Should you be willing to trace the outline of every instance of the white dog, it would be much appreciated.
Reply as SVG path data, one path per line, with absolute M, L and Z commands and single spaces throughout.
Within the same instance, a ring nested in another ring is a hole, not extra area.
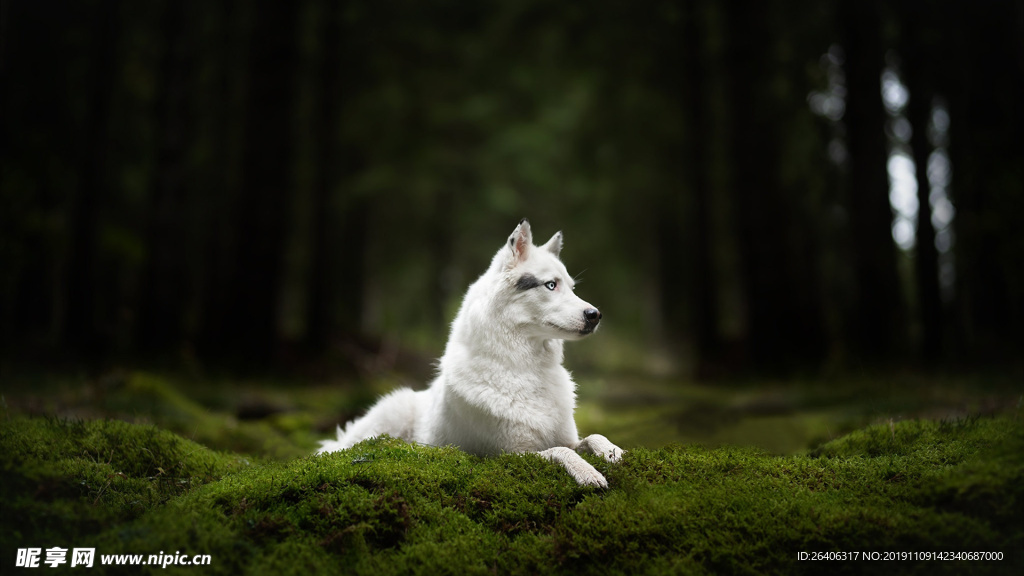
M 401 388 L 380 399 L 363 417 L 348 423 L 343 432 L 339 426 L 337 440 L 324 440 L 319 453 L 343 450 L 366 438 L 386 434 L 414 442 L 436 446 L 452 445 L 475 455 L 534 452 L 562 465 L 579 484 L 607 488 L 607 479 L 576 452 L 596 453 L 611 462 L 618 462 L 623 451 L 597 433 L 580 440 L 574 420 L 575 384 L 563 365 L 563 340 L 578 340 L 596 331 L 602 313 L 573 293 L 574 281 L 558 257 L 563 243 L 560 231 L 541 247 L 533 246 L 530 224 L 524 218 L 493 259 L 487 271 L 470 286 L 452 326 L 450 337 L 439 365 L 439 375 L 424 392 Z

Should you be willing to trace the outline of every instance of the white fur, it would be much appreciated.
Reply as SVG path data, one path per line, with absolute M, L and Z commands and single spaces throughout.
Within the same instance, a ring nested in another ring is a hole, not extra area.
M 453 445 L 476 455 L 534 452 L 562 465 L 579 484 L 607 487 L 607 480 L 577 452 L 594 453 L 616 463 L 624 452 L 599 434 L 579 439 L 573 416 L 575 405 L 575 384 L 563 365 L 563 340 L 581 338 L 596 330 L 596 323 L 585 321 L 584 310 L 594 308 L 573 293 L 573 280 L 558 257 L 563 242 L 560 231 L 542 247 L 533 246 L 529 222 L 524 219 L 494 257 L 488 270 L 469 287 L 453 325 L 438 375 L 427 390 L 417 392 L 403 388 L 386 395 L 363 416 L 338 429 L 337 440 L 324 440 L 318 454 L 345 449 L 364 439 L 384 434 L 434 446 Z M 526 275 L 534 277 L 540 285 L 529 289 L 517 284 Z M 551 280 L 558 283 L 553 291 L 544 285 Z

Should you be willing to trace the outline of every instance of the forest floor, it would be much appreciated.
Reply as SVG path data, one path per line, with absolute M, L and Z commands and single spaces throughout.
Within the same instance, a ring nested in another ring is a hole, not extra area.
M 314 458 L 316 442 L 401 380 L 383 377 L 361 386 L 343 382 L 308 385 L 285 381 L 244 382 L 122 371 L 97 379 L 36 375 L 8 378 L 4 381 L 0 449 L 4 478 L 0 492 L 0 565 L 5 573 L 18 562 L 18 549 L 40 548 L 40 567 L 53 547 L 67 548 L 67 569 L 74 548 L 96 548 L 95 571 L 119 572 L 127 566 L 101 566 L 104 560 L 152 562 L 132 571 L 163 571 L 156 565 L 209 554 L 209 566 L 172 566 L 191 573 L 616 573 L 814 573 L 824 566 L 837 573 L 1020 573 L 1024 565 L 1024 423 L 1020 384 L 1000 377 L 938 378 L 906 373 L 882 378 L 732 383 L 710 386 L 623 375 L 601 379 L 579 376 L 579 431 L 603 433 L 629 452 L 617 466 L 589 458 L 609 478 L 610 490 L 576 487 L 561 469 L 532 454 L 480 459 L 454 449 L 416 446 L 390 439 L 365 442 L 348 451 Z

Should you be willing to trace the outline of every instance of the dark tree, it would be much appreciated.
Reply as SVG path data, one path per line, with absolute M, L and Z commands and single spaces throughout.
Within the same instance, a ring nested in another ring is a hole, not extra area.
M 707 362 L 717 362 L 720 351 L 720 341 L 717 322 L 718 302 L 712 246 L 711 181 L 711 156 L 709 152 L 712 136 L 712 111 L 709 107 L 706 82 L 711 75 L 710 56 L 707 49 L 706 30 L 708 26 L 702 10 L 706 8 L 703 2 L 691 1 L 686 4 L 683 29 L 683 64 L 685 72 L 684 98 L 690 130 L 687 139 L 691 189 L 693 198 L 692 213 L 692 251 L 694 258 L 692 282 L 693 290 L 692 307 L 694 338 L 698 363 L 698 373 L 705 373 Z
M 65 322 L 66 341 L 76 351 L 94 358 L 104 350 L 101 340 L 109 336 L 102 333 L 98 316 L 97 295 L 97 267 L 100 209 L 106 198 L 109 139 L 109 130 L 112 97 L 118 52 L 120 2 L 116 0 L 103 0 L 95 8 L 95 18 L 87 114 L 82 132 L 84 138 L 79 171 L 79 185 L 71 213 L 70 235 L 71 247 L 69 262 L 67 288 L 67 314 Z
M 136 333 L 138 349 L 151 353 L 167 351 L 181 343 L 186 301 L 187 270 L 184 238 L 193 233 L 185 216 L 184 157 L 186 131 L 189 127 L 185 98 L 190 88 L 188 73 L 190 67 L 186 52 L 189 48 L 183 35 L 184 2 L 173 1 L 166 3 L 162 21 L 163 52 L 158 69 L 160 84 L 154 108 L 156 119 L 157 151 L 146 218 L 146 236 L 147 256 L 141 280 L 138 326 Z
M 981 4 L 954 4 L 948 8 L 949 28 L 955 29 L 955 65 L 945 83 L 950 101 L 950 147 L 953 169 L 952 197 L 956 207 L 956 300 L 961 345 L 966 355 L 985 360 L 1018 358 L 1024 341 L 1024 273 L 1019 263 L 1024 261 L 1024 247 L 1018 225 L 1019 215 L 1024 212 L 1024 194 L 1020 191 L 1024 173 L 1024 141 L 1021 137 L 1022 117 L 1020 102 L 1024 100 L 1024 63 L 1020 44 L 1024 28 L 1019 3 L 998 2 Z
M 717 287 L 712 257 L 711 168 L 712 111 L 707 101 L 708 79 L 712 68 L 711 55 L 706 48 L 708 32 L 707 5 L 697 0 L 679 4 L 679 11 L 668 16 L 655 12 L 645 27 L 664 30 L 657 36 L 653 35 L 651 49 L 658 53 L 655 82 L 669 94 L 682 114 L 682 129 L 675 141 L 660 144 L 664 151 L 663 169 L 671 185 L 652 204 L 656 229 L 659 285 L 666 335 L 678 345 L 687 340 L 692 342 L 697 374 L 711 374 L 719 352 Z
M 928 161 L 933 149 L 928 134 L 935 91 L 935 75 L 933 70 L 938 54 L 935 46 L 931 45 L 937 31 L 926 21 L 927 15 L 915 13 L 903 15 L 903 33 L 901 54 L 903 58 L 903 73 L 910 95 L 907 107 L 907 117 L 912 127 L 911 149 L 915 165 L 919 206 L 914 261 L 916 299 L 921 331 L 921 357 L 928 364 L 941 357 L 943 344 L 943 311 L 939 285 L 938 252 L 935 245 L 935 231 L 931 220 L 930 195 L 931 190 L 928 174 Z
M 82 64 L 83 58 L 61 58 L 72 52 L 68 33 L 76 26 L 85 28 L 81 21 L 82 12 L 87 12 L 89 19 L 93 16 L 85 7 L 67 11 L 62 18 L 54 19 L 48 8 L 35 3 L 4 4 L 0 10 L 0 119 L 0 261 L 5 263 L 0 272 L 0 342 L 20 350 L 43 344 L 52 345 L 55 315 L 54 292 L 58 243 L 49 231 L 31 222 L 45 221 L 69 195 L 57 185 L 70 164 L 76 164 L 73 140 L 67 129 L 70 119 L 63 75 L 72 64 Z M 44 37 L 35 31 L 50 26 L 55 37 Z M 14 185 L 20 177 L 30 181 L 20 189 Z
M 677 186 L 673 193 L 666 193 L 655 202 L 653 220 L 655 224 L 655 236 L 656 246 L 661 315 L 666 337 L 678 351 L 688 334 L 688 313 L 687 298 L 691 277 L 688 273 L 687 260 L 688 249 L 685 242 L 686 237 L 683 220 L 685 214 L 684 205 L 684 193 Z M 678 156 L 682 156 L 678 146 L 671 146 L 666 151 L 676 152 Z
M 732 115 L 731 169 L 744 300 L 746 308 L 746 345 L 753 368 L 784 369 L 819 362 L 824 352 L 820 297 L 817 291 L 813 236 L 799 206 L 799 192 L 783 185 L 781 173 L 785 135 L 783 124 L 792 112 L 776 94 L 776 86 L 790 82 L 776 58 L 780 43 L 790 40 L 772 33 L 773 16 L 779 15 L 768 3 L 746 4 L 741 2 L 727 7 L 731 107 Z
M 851 346 L 858 357 L 864 360 L 875 361 L 890 357 L 903 332 L 899 317 L 902 306 L 897 275 L 895 247 L 891 235 L 892 216 L 889 200 L 887 168 L 887 147 L 884 129 L 886 116 L 881 97 L 880 78 L 885 63 L 881 34 L 881 23 L 876 0 L 844 0 L 840 5 L 839 17 L 843 26 L 846 61 L 847 102 L 844 120 L 846 128 L 850 181 L 849 196 L 852 261 L 855 300 L 849 316 Z
M 219 346 L 236 359 L 247 358 L 256 362 L 266 361 L 273 355 L 278 337 L 278 319 L 282 278 L 287 203 L 286 198 L 291 185 L 293 140 L 292 119 L 296 79 L 294 73 L 297 57 L 296 31 L 298 4 L 265 0 L 253 4 L 253 24 L 249 34 L 248 65 L 241 165 L 242 173 L 233 222 L 234 240 L 232 271 L 228 278 Z
M 208 56 L 202 61 L 206 74 L 197 77 L 193 105 L 196 115 L 197 138 L 209 147 L 209 154 L 197 168 L 202 174 L 196 178 L 196 196 L 202 198 L 197 207 L 197 240 L 191 247 L 197 295 L 196 320 L 190 339 L 195 341 L 200 352 L 208 356 L 223 355 L 227 347 L 224 342 L 229 283 L 234 255 L 232 251 L 234 233 L 232 211 L 237 192 L 240 169 L 238 126 L 244 122 L 237 110 L 245 98 L 244 88 L 245 72 L 238 63 L 244 56 L 247 18 L 243 6 L 238 3 L 212 3 L 205 13 L 208 28 L 199 39 L 202 53 Z
M 307 302 L 306 342 L 311 351 L 321 354 L 334 336 L 350 338 L 359 332 L 364 301 L 364 275 L 369 199 L 349 193 L 353 174 L 362 166 L 361 153 L 352 147 L 344 145 L 339 136 L 343 114 L 354 93 L 361 89 L 362 67 L 358 60 L 360 50 L 356 40 L 357 32 L 348 28 L 344 21 L 346 4 L 331 1 L 325 2 L 319 72 L 319 119 L 314 129 L 314 138 L 317 151 L 316 180 L 313 190 L 312 237 Z
M 327 2 L 324 9 L 320 56 L 319 81 L 319 120 L 313 128 L 318 155 L 312 201 L 313 211 L 310 268 L 308 281 L 306 343 L 313 352 L 320 353 L 325 349 L 334 327 L 332 301 L 335 276 L 332 264 L 336 239 L 331 233 L 332 199 L 338 184 L 338 161 L 339 109 L 343 104 L 342 95 L 343 91 L 341 53 L 343 39 L 339 3 Z

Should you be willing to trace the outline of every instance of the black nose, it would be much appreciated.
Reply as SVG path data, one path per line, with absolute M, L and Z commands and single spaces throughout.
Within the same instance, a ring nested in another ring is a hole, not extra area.
M 583 314 L 587 324 L 595 325 L 601 320 L 602 316 L 599 310 L 595 308 L 589 308 L 584 310 Z

